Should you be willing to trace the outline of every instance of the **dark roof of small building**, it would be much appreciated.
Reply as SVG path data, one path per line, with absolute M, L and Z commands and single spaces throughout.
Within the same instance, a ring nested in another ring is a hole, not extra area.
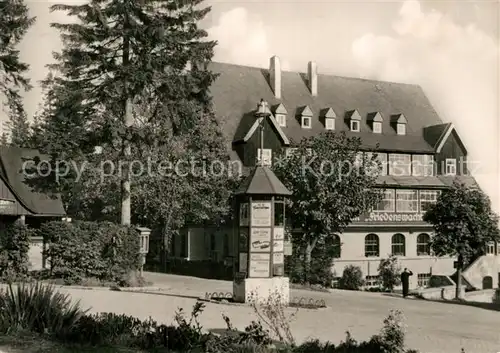
M 272 170 L 267 167 L 257 166 L 251 171 L 249 176 L 244 181 L 236 193 L 238 195 L 269 195 L 286 196 L 292 194 L 276 176 Z
M 232 142 L 243 138 L 255 121 L 254 113 L 261 97 L 274 107 L 282 103 L 287 111 L 287 127 L 280 127 L 292 143 L 298 143 L 302 138 L 313 136 L 325 131 L 324 121 L 319 113 L 330 107 L 336 113 L 335 131 L 345 131 L 347 135 L 361 137 L 363 149 L 375 149 L 378 145 L 380 151 L 393 151 L 421 153 L 433 153 L 439 134 L 440 126 L 430 131 L 429 136 L 424 136 L 424 128 L 436 125 L 444 125 L 422 90 L 418 85 L 386 82 L 321 74 L 318 74 L 318 94 L 314 98 L 308 89 L 306 75 L 302 73 L 283 71 L 281 78 L 281 99 L 276 99 L 268 82 L 269 70 L 265 69 L 222 63 L 213 63 L 208 67 L 219 76 L 211 87 L 215 111 L 219 122 L 226 137 L 230 151 Z M 361 115 L 361 132 L 350 132 L 346 118 L 348 113 L 355 110 Z M 301 128 L 300 113 L 307 105 L 313 112 L 312 129 Z M 373 133 L 368 117 L 369 113 L 380 113 L 382 120 L 382 134 Z M 403 114 L 407 118 L 406 136 L 397 135 L 393 120 L 399 114 Z
M 23 163 L 28 160 L 34 160 L 37 156 L 41 160 L 49 160 L 48 156 L 41 155 L 37 150 L 14 147 L 0 147 L 0 159 L 1 165 L 0 172 L 0 176 L 8 185 L 20 203 L 29 211 L 35 215 L 54 216 L 62 216 L 66 215 L 60 195 L 47 192 L 42 192 L 29 185 L 27 182 L 28 179 L 26 174 L 23 170 Z

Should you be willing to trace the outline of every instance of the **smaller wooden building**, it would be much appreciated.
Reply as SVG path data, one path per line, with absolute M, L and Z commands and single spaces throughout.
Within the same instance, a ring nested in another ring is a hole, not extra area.
M 65 216 L 65 210 L 60 195 L 40 191 L 32 181 L 37 175 L 44 176 L 49 163 L 41 161 L 48 161 L 49 157 L 40 154 L 37 150 L 2 146 L 0 150 L 0 231 L 4 231 L 6 227 L 17 220 L 37 229 L 43 221 L 58 220 Z M 42 257 L 41 253 L 43 246 L 42 239 L 33 238 L 30 250 L 30 260 L 34 269 L 42 267 Z

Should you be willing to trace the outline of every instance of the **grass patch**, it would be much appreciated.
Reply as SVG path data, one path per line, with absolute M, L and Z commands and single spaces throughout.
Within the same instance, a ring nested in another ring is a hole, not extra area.
M 117 347 L 96 347 L 73 345 L 62 345 L 62 344 L 47 340 L 38 336 L 26 333 L 27 334 L 5 335 L 0 335 L 0 352 L 11 353 L 89 353 L 93 352 L 100 353 L 142 353 L 145 351 L 127 348 Z

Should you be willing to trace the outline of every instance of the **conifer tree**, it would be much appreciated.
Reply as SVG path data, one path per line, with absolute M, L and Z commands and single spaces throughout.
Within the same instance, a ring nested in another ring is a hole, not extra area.
M 64 46 L 63 50 L 55 55 L 56 63 L 50 67 L 57 76 L 55 82 L 61 92 L 57 106 L 52 108 L 52 116 L 64 120 L 65 129 L 75 129 L 73 136 L 79 140 L 78 146 L 65 152 L 81 155 L 93 150 L 95 145 L 108 145 L 115 151 L 118 143 L 120 159 L 123 163 L 132 159 L 134 142 L 158 144 L 171 133 L 175 136 L 189 133 L 196 125 L 203 114 L 209 113 L 210 101 L 208 89 L 216 76 L 206 69 L 206 64 L 213 56 L 214 42 L 204 40 L 208 33 L 198 28 L 197 24 L 208 12 L 210 8 L 199 8 L 201 0 L 124 0 L 118 1 L 92 0 L 84 5 L 53 5 L 52 10 L 66 11 L 70 16 L 79 19 L 76 23 L 55 23 L 51 25 L 60 31 Z M 127 168 L 122 168 L 122 173 L 119 177 L 121 186 L 121 221 L 125 224 L 130 224 L 131 204 L 130 176 Z M 147 107 L 148 115 L 141 114 L 136 107 Z
M 17 46 L 29 29 L 35 23 L 35 18 L 29 16 L 29 10 L 23 0 L 2 0 L 0 3 L 0 92 L 6 97 L 9 108 L 14 107 L 16 111 L 23 108 L 20 90 L 28 90 L 31 88 L 30 81 L 26 76 L 29 66 L 20 60 Z

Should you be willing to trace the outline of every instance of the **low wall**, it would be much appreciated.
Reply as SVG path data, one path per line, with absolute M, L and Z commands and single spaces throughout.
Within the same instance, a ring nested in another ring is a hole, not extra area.
M 443 299 L 446 300 L 450 300 L 455 299 L 456 290 L 456 286 L 446 286 L 435 288 L 428 288 L 419 290 L 418 292 L 422 297 L 426 299 L 439 300 Z M 461 286 L 461 297 L 464 298 L 465 296 L 465 286 Z
M 467 301 L 479 302 L 484 303 L 491 303 L 494 301 L 495 295 L 499 295 L 500 293 L 500 292 L 496 292 L 493 288 L 488 290 L 483 290 L 470 292 L 466 293 L 464 299 Z

